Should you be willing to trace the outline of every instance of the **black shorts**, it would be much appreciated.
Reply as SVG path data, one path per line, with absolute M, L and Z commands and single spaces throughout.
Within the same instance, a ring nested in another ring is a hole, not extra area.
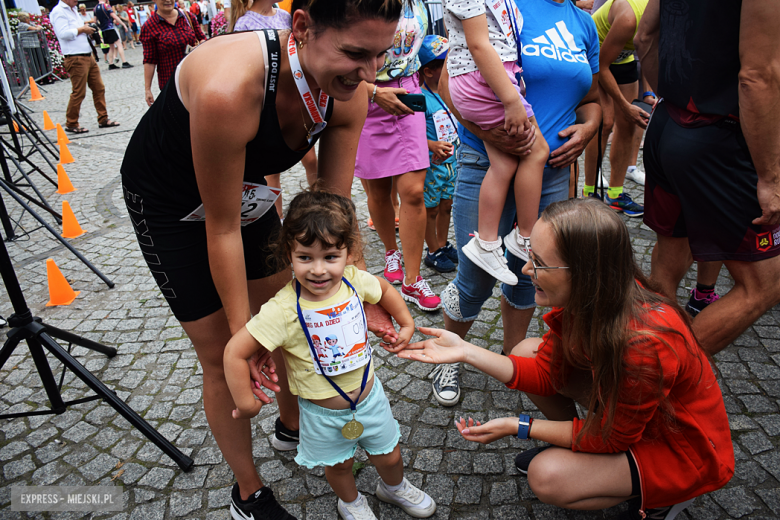
M 665 103 L 661 102 L 655 108 L 645 137 L 644 160 L 646 175 L 644 223 L 660 235 L 671 237 L 688 237 L 693 258 L 698 261 L 720 261 L 724 260 L 755 261 L 780 255 L 780 226 L 755 226 L 751 221 L 763 214 L 757 199 L 757 174 L 744 138 L 738 127 L 732 128 L 717 124 L 694 128 L 683 128 L 670 117 Z
M 610 72 L 612 73 L 618 85 L 629 84 L 639 81 L 638 64 L 637 59 L 630 62 L 623 64 L 611 64 L 609 67 Z
M 223 307 L 212 277 L 209 266 L 205 226 L 205 222 L 182 222 L 177 220 L 185 215 L 173 216 L 156 210 L 165 204 L 156 204 L 143 196 L 138 189 L 123 186 L 124 197 L 142 253 L 159 287 L 177 319 L 182 322 L 194 321 L 207 316 Z M 270 263 L 271 252 L 269 245 L 278 233 L 281 227 L 278 215 L 273 205 L 261 218 L 241 229 L 247 280 L 261 279 L 281 271 Z
M 103 30 L 102 33 L 102 38 L 104 43 L 110 45 L 119 40 L 119 36 L 116 29 L 112 28 L 113 29 Z

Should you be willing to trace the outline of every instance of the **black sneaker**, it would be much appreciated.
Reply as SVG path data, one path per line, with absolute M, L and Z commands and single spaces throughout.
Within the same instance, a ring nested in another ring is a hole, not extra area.
M 284 426 L 279 417 L 277 417 L 275 424 L 275 432 L 271 439 L 271 443 L 276 450 L 283 451 L 291 451 L 296 449 L 299 443 L 299 430 L 290 430 Z
M 433 379 L 432 386 L 434 397 L 442 406 L 453 406 L 458 403 L 461 393 L 459 385 L 459 363 L 452 364 L 441 364 L 436 366 L 433 371 L 429 374 L 428 378 Z
M 110 64 L 108 67 L 108 70 L 116 70 L 120 69 L 120 67 L 114 64 Z
M 132 66 L 129 62 L 124 62 L 121 67 L 122 68 L 124 69 L 133 68 L 133 64 Z
M 644 517 L 640 511 L 641 503 L 641 497 L 636 497 L 627 501 L 628 503 L 628 510 L 620 514 L 615 520 L 672 520 L 681 512 L 691 504 L 694 499 L 689 500 L 675 505 L 658 508 L 648 509 L 644 509 Z
M 457 250 L 448 240 L 443 248 L 445 253 L 445 254 L 450 260 L 454 264 L 458 264 L 458 255 Z
M 443 247 L 432 253 L 428 252 L 425 256 L 424 261 L 425 265 L 435 270 L 440 273 L 445 273 L 455 271 L 456 267 L 446 254 Z
M 231 505 L 230 509 L 231 517 L 235 520 L 298 520 L 286 511 L 276 500 L 271 489 L 267 487 L 262 487 L 256 492 L 246 501 L 241 500 L 239 492 L 239 487 L 236 482 L 232 488 Z
M 696 317 L 702 310 L 712 303 L 720 299 L 720 296 L 714 292 L 704 295 L 700 300 L 697 296 L 699 295 L 698 291 L 694 288 L 691 292 L 690 298 L 685 307 L 685 309 L 692 317 Z
M 518 471 L 523 474 L 527 475 L 528 468 L 532 459 L 537 455 L 552 446 L 545 446 L 543 447 L 536 447 L 522 452 L 516 456 L 515 460 L 515 464 Z

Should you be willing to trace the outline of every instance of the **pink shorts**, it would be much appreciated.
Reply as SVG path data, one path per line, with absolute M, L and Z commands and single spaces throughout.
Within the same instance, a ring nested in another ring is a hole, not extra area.
M 488 130 L 500 126 L 504 122 L 505 116 L 504 106 L 478 70 L 450 78 L 449 85 L 452 101 L 463 118 L 476 124 L 483 130 Z M 515 74 L 521 70 L 516 62 L 504 62 L 504 67 L 511 81 L 518 93 L 529 118 L 534 115 L 532 107 L 520 93 L 520 89 Z
M 378 179 L 427 169 L 430 165 L 424 112 L 416 112 L 412 115 L 396 116 L 390 115 L 375 103 L 369 105 L 367 117 L 359 140 L 355 168 L 355 176 L 364 179 Z M 405 88 L 409 93 L 421 94 L 416 74 L 411 77 L 405 77 L 385 82 L 376 82 L 377 87 Z

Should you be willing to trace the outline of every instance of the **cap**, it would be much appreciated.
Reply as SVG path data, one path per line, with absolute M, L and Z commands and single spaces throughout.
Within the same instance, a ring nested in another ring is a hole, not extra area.
M 446 58 L 449 47 L 448 40 L 442 36 L 434 35 L 427 35 L 424 39 L 418 55 L 421 65 L 424 66 L 434 60 Z

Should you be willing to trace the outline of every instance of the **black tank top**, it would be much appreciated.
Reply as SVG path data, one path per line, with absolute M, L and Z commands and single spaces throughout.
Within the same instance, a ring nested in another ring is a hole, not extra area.
M 189 114 L 178 96 L 175 73 L 164 87 L 157 99 L 140 121 L 127 147 L 121 169 L 123 182 L 130 190 L 143 195 L 145 200 L 144 213 L 152 212 L 160 215 L 169 215 L 177 220 L 187 215 L 202 203 L 195 176 L 190 135 L 190 119 Z M 281 52 L 278 31 L 271 29 L 262 30 L 267 44 L 268 54 L 265 58 L 269 64 L 265 92 L 265 100 L 256 136 L 247 144 L 244 177 L 245 182 L 265 184 L 264 176 L 283 172 L 299 162 L 314 144 L 321 134 L 315 135 L 311 143 L 301 150 L 291 150 L 285 142 L 280 127 L 275 103 L 279 78 Z M 332 114 L 333 102 L 331 98 L 324 119 L 329 120 Z
M 674 106 L 696 113 L 737 118 L 739 113 L 738 92 L 738 74 L 740 69 L 739 50 L 739 34 L 742 0 L 660 0 L 659 66 L 659 95 Z

